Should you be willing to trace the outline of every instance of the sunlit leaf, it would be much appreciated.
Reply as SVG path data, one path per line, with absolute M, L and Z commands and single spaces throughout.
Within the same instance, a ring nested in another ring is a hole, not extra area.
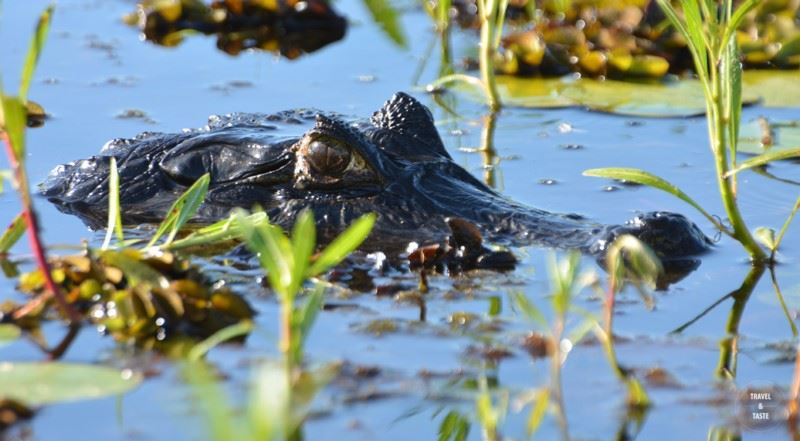
M 293 251 L 294 263 L 292 278 L 294 282 L 292 289 L 297 291 L 305 278 L 310 258 L 316 244 L 316 229 L 312 210 L 305 209 L 299 214 L 295 221 L 291 238 Z
M 107 249 L 110 244 L 113 232 L 116 232 L 117 239 L 120 243 L 124 241 L 124 235 L 122 229 L 121 219 L 119 177 L 116 159 L 112 156 L 110 161 L 109 182 L 109 201 L 107 229 L 104 241 L 102 245 L 102 249 Z
M 98 398 L 125 393 L 141 383 L 142 376 L 128 370 L 120 370 L 103 366 L 54 362 L 1 362 L 0 367 L 0 396 L 17 400 L 29 406 L 38 406 L 53 403 Z
M 451 410 L 446 415 L 439 427 L 437 441 L 464 441 L 467 439 L 470 429 L 470 423 L 468 418 L 457 411 Z
M 745 0 L 739 4 L 738 8 L 736 8 L 731 17 L 724 30 L 723 35 L 720 41 L 721 41 L 724 46 L 728 40 L 733 38 L 736 31 L 739 27 L 746 15 L 763 0 Z
M 800 147 L 795 148 L 773 151 L 768 152 L 742 162 L 735 168 L 729 171 L 726 175 L 726 178 L 734 174 L 751 168 L 765 165 L 771 162 L 786 159 L 800 157 Z
M 47 38 L 52 14 L 54 9 L 54 5 L 50 5 L 40 16 L 33 36 L 30 45 L 23 68 L 19 92 L 19 97 L 23 102 L 27 101 L 27 95 L 32 77 L 43 47 Z
M 626 168 L 602 168 L 598 169 L 591 169 L 583 171 L 583 175 L 587 176 L 602 177 L 627 181 L 649 186 L 669 193 L 677 197 L 690 205 L 696 209 L 711 222 L 720 229 L 721 226 L 718 221 L 709 214 L 696 202 L 680 189 L 662 178 L 638 169 Z
M 0 254 L 6 253 L 20 240 L 26 229 L 26 224 L 24 216 L 20 213 L 15 217 L 7 228 L 0 237 Z
M 243 215 L 239 213 L 237 220 L 241 226 L 242 238 L 249 249 L 258 254 L 259 260 L 262 266 L 266 270 L 268 278 L 272 287 L 284 301 L 291 301 L 295 293 L 288 290 L 292 284 L 293 264 L 293 251 L 289 240 L 278 227 L 270 225 L 255 225 Z
M 548 324 L 546 318 L 537 307 L 531 303 L 527 296 L 522 292 L 516 291 L 509 294 L 513 303 L 519 310 L 523 312 L 528 319 L 533 321 L 543 328 L 547 328 Z
M 13 182 L 13 175 L 11 171 L 10 170 L 6 170 L 2 169 L 4 170 L 0 170 L 0 194 L 2 194 L 4 190 L 4 185 L 6 181 L 11 182 Z
M 800 87 L 795 87 L 800 81 L 800 70 L 794 69 L 792 70 L 748 70 L 744 72 L 742 76 L 743 86 L 743 91 L 746 96 L 751 96 L 760 98 L 759 104 L 766 107 L 793 107 L 800 106 Z
M 17 97 L 1 95 L 0 99 L 2 102 L 3 114 L 2 127 L 8 135 L 8 140 L 11 142 L 16 159 L 20 162 L 24 162 L 25 142 L 25 132 L 27 115 L 25 107 L 21 100 Z
M 397 12 L 388 0 L 363 0 L 365 5 L 373 19 L 390 39 L 399 46 L 404 48 L 408 45 Z
M 242 233 L 240 224 L 236 214 L 231 214 L 228 218 L 219 221 L 213 224 L 197 229 L 185 237 L 175 240 L 168 244 L 159 245 L 159 248 L 167 250 L 174 250 L 194 247 L 222 242 L 240 238 Z M 245 221 L 254 226 L 265 225 L 269 225 L 267 214 L 261 211 L 245 216 Z
M 776 244 L 775 230 L 771 228 L 765 227 L 759 227 L 755 229 L 754 234 L 755 238 L 762 244 L 771 250 L 775 250 L 777 245 Z
M 248 320 L 244 320 L 240 322 L 221 329 L 202 341 L 193 346 L 185 358 L 190 361 L 198 361 L 204 357 L 211 349 L 225 342 L 235 338 L 247 335 L 253 330 L 254 326 L 252 321 Z
M 368 236 L 371 231 L 376 219 L 376 215 L 373 212 L 362 216 L 353 223 L 324 249 L 308 271 L 309 276 L 317 275 L 326 271 L 331 267 L 339 263 L 360 245 Z
M 102 259 L 110 265 L 114 266 L 122 270 L 131 285 L 135 286 L 139 284 L 147 284 L 152 287 L 167 288 L 169 283 L 165 276 L 144 263 L 129 255 L 126 250 L 118 251 L 107 250 L 101 252 Z
M 526 425 L 526 435 L 530 438 L 534 436 L 538 429 L 544 416 L 548 406 L 550 393 L 548 388 L 541 388 L 536 395 L 536 400 L 527 420 Z
M 191 219 L 197 211 L 202 203 L 207 192 L 210 181 L 210 175 L 207 173 L 202 176 L 174 202 L 164 219 L 153 236 L 147 247 L 153 246 L 168 230 L 169 232 L 168 236 L 165 242 L 170 243 L 187 221 Z
M 14 325 L 8 324 L 0 324 L 0 346 L 3 346 L 12 342 L 17 339 L 21 336 L 21 332 L 20 328 Z M 2 395 L 2 391 L 0 391 L 0 395 Z

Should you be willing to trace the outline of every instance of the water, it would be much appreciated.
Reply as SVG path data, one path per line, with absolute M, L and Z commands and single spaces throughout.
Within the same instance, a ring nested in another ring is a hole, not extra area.
M 170 131 L 203 125 L 210 114 L 237 111 L 269 112 L 296 107 L 315 107 L 366 117 L 396 90 L 414 91 L 416 72 L 434 35 L 428 18 L 412 3 L 400 5 L 408 49 L 399 48 L 385 38 L 360 2 L 344 0 L 335 5 L 352 23 L 344 40 L 292 62 L 262 53 L 247 53 L 235 58 L 215 50 L 212 38 L 190 38 L 178 48 L 163 48 L 139 41 L 136 30 L 121 24 L 120 17 L 134 8 L 133 1 L 60 1 L 30 96 L 54 116 L 44 128 L 29 131 L 28 165 L 31 182 L 41 182 L 54 165 L 97 153 L 105 141 L 147 130 Z M 464 389 L 444 386 L 445 380 L 429 378 L 419 372 L 439 373 L 446 379 L 473 378 L 480 372 L 478 361 L 466 356 L 467 347 L 481 344 L 466 332 L 440 333 L 451 313 L 465 310 L 485 316 L 492 295 L 503 299 L 502 328 L 490 338 L 514 353 L 489 374 L 516 397 L 523 391 L 546 384 L 548 361 L 532 361 L 518 343 L 530 327 L 508 306 L 507 292 L 521 289 L 545 310 L 549 291 L 546 265 L 549 251 L 532 247 L 514 250 L 524 263 L 513 273 L 431 278 L 434 289 L 427 295 L 427 324 L 420 331 L 376 337 L 356 330 L 358 325 L 378 318 L 417 319 L 418 308 L 367 293 L 334 300 L 360 307 L 322 313 L 309 341 L 308 352 L 314 362 L 345 360 L 349 363 L 380 366 L 381 374 L 358 387 L 387 393 L 385 399 L 352 400 L 357 391 L 331 387 L 317 402 L 321 414 L 305 424 L 307 439 L 432 439 L 449 409 L 473 413 L 473 403 Z M 496 122 L 495 145 L 499 161 L 492 174 L 496 187 L 513 199 L 547 210 L 579 213 L 603 222 L 620 223 L 639 211 L 666 210 L 687 213 L 709 234 L 710 225 L 687 205 L 663 192 L 580 176 L 584 169 L 606 166 L 630 166 L 652 171 L 678 185 L 713 213 L 723 214 L 714 179 L 704 119 L 641 119 L 574 110 L 505 109 Z M 664 292 L 655 293 L 656 308 L 649 311 L 633 291 L 620 298 L 614 331 L 624 339 L 617 346 L 620 362 L 643 372 L 650 368 L 662 367 L 678 381 L 679 387 L 647 386 L 655 405 L 643 422 L 639 439 L 703 438 L 713 426 L 736 425 L 736 413 L 752 404 L 734 402 L 736 393 L 716 382 L 713 377 L 732 302 L 727 299 L 679 335 L 669 333 L 742 284 L 748 269 L 742 249 L 724 237 L 696 271 Z M 66 353 L 66 361 L 130 366 L 154 372 L 139 388 L 122 397 L 46 407 L 27 427 L 38 440 L 87 439 L 205 439 L 208 431 L 174 363 L 165 358 L 119 345 L 87 328 Z M 578 345 L 570 354 L 562 372 L 570 434 L 579 439 L 612 439 L 625 423 L 624 391 L 610 370 L 599 344 Z M 793 342 L 789 324 L 780 308 L 767 273 L 758 283 L 741 318 L 737 389 L 778 387 L 785 392 L 791 381 L 793 361 L 777 360 L 785 354 L 769 345 Z M 276 354 L 277 308 L 271 296 L 252 296 L 252 303 L 259 311 L 258 328 L 243 347 L 224 347 L 213 350 L 209 359 L 230 377 L 226 385 L 234 402 L 244 401 L 249 364 Z M 469 151 L 479 146 L 484 109 L 460 96 L 453 103 L 461 118 L 454 118 L 425 94 L 414 94 L 432 109 L 446 144 L 456 161 L 478 176 L 484 176 L 481 154 Z M 4 3 L 0 41 L 0 60 L 5 88 L 13 91 L 35 18 L 47 1 Z M 742 206 L 749 225 L 780 226 L 798 193 L 795 188 L 752 173 L 741 175 Z M 47 244 L 77 244 L 80 238 L 97 239 L 75 218 L 61 214 L 44 200 L 36 200 Z M 775 270 L 793 321 L 800 306 L 800 274 L 796 269 L 800 241 L 795 225 L 784 241 L 782 262 Z M 38 360 L 43 355 L 24 339 L 0 350 L 2 360 Z M 754 427 L 744 414 L 746 439 L 774 439 L 785 434 L 782 423 Z M 512 406 L 502 432 L 522 439 L 527 411 L 519 412 Z M 763 115 L 778 120 L 796 118 L 796 109 L 753 108 L 745 109 L 744 120 Z M 0 194 L 0 224 L 9 221 L 20 206 L 13 193 Z M 800 180 L 796 163 L 784 162 L 769 168 L 777 176 Z M 546 416 L 540 434 L 543 439 L 555 439 L 560 431 L 553 415 Z M 576 305 L 599 313 L 602 304 L 587 291 L 579 294 Z M 0 280 L 0 299 L 20 299 L 11 280 Z M 456 54 L 465 53 L 474 37 L 461 32 L 455 37 Z M 115 117 L 129 109 L 143 110 L 154 122 Z M 431 59 L 422 70 L 422 81 L 433 79 L 439 60 Z M 64 331 L 54 323 L 45 331 L 54 340 Z M 469 437 L 479 439 L 480 429 L 475 423 Z M 592 259 L 584 259 L 584 267 L 598 269 Z M 15 252 L 24 256 L 28 252 L 24 243 Z M 414 284 L 414 275 L 398 275 Z

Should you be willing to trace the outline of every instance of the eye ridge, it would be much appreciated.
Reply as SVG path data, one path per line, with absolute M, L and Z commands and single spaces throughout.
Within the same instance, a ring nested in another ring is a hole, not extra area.
M 335 176 L 340 175 L 346 171 L 351 161 L 352 154 L 348 148 L 339 141 L 331 139 L 317 139 L 308 144 L 307 157 L 308 163 L 317 172 L 327 176 Z

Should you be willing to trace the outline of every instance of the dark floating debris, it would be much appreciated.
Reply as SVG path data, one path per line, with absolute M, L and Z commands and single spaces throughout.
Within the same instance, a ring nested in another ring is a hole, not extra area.
M 236 55 L 248 49 L 256 49 L 279 54 L 289 59 L 295 59 L 304 54 L 313 52 L 344 37 L 347 25 L 346 19 L 335 12 L 325 0 L 215 0 L 208 4 L 199 0 L 184 0 L 169 2 L 146 0 L 139 3 L 136 12 L 125 17 L 126 23 L 138 26 L 145 39 L 160 45 L 172 47 L 180 44 L 186 36 L 195 33 L 217 36 L 217 48 L 231 55 Z
M 461 218 L 448 218 L 446 221 L 452 233 L 443 244 L 436 244 L 420 247 L 411 251 L 408 257 L 411 269 L 431 269 L 442 272 L 446 269 L 452 274 L 477 269 L 483 269 L 499 271 L 509 271 L 514 269 L 517 263 L 516 257 L 508 250 L 494 251 L 483 246 L 483 238 L 477 226 Z

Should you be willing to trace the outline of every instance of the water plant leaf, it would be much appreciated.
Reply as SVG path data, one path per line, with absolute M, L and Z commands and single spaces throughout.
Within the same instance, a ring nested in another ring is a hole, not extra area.
M 254 329 L 254 325 L 252 321 L 248 320 L 244 320 L 219 330 L 207 338 L 193 346 L 186 356 L 187 360 L 194 362 L 200 360 L 213 348 L 225 342 L 235 338 L 247 335 Z
M 119 251 L 108 250 L 100 252 L 100 255 L 105 262 L 122 270 L 131 285 L 135 286 L 141 284 L 146 284 L 152 287 L 163 288 L 167 288 L 169 283 L 166 277 L 147 265 L 141 262 L 134 256 L 129 255 L 129 253 L 139 253 L 132 250 L 125 250 Z
M 20 240 L 26 229 L 26 224 L 25 219 L 22 213 L 20 213 L 13 219 L 11 223 L 0 237 L 0 254 L 6 253 Z
M 18 162 L 23 163 L 25 159 L 24 151 L 25 143 L 25 132 L 27 115 L 25 107 L 20 98 L 11 96 L 0 95 L 0 101 L 2 101 L 2 118 L 0 118 L 0 129 L 6 132 L 8 139 L 11 143 L 13 152 Z
M 292 290 L 297 291 L 305 278 L 307 269 L 309 265 L 309 260 L 316 244 L 316 229 L 312 210 L 305 209 L 298 216 L 293 227 L 292 236 L 292 245 L 294 260 L 292 275 L 293 285 Z
M 207 173 L 202 176 L 174 202 L 164 219 L 153 236 L 147 247 L 152 247 L 168 230 L 169 233 L 165 243 L 168 244 L 172 242 L 179 231 L 188 220 L 196 213 L 203 201 L 207 192 L 210 181 L 210 175 Z
M 21 336 L 21 332 L 20 328 L 14 325 L 8 324 L 0 324 L 0 346 L 3 346 L 17 339 Z
M 289 240 L 278 227 L 270 225 L 256 225 L 250 222 L 242 213 L 238 213 L 237 221 L 241 227 L 242 238 L 248 247 L 254 252 L 258 254 L 259 262 L 266 271 L 271 286 L 281 298 L 282 301 L 293 301 L 294 292 L 289 290 L 293 282 L 293 253 L 292 246 Z
M 800 147 L 795 147 L 797 148 L 786 149 L 768 152 L 742 162 L 735 168 L 729 171 L 725 175 L 726 178 L 732 175 L 751 168 L 765 165 L 771 162 L 786 159 L 800 157 Z
M 744 92 L 749 96 L 759 97 L 759 104 L 766 107 L 795 107 L 800 105 L 800 88 L 796 87 L 800 79 L 800 70 L 795 69 L 791 70 L 747 70 L 742 74 L 743 88 Z
M 739 5 L 733 13 L 724 30 L 721 41 L 724 45 L 727 41 L 731 40 L 737 30 L 747 14 L 759 4 L 762 0 L 746 0 L 739 4 Z
M 696 4 L 689 4 L 691 20 L 697 27 L 690 33 L 686 23 L 678 16 L 677 12 L 669 0 L 657 0 L 661 9 L 678 32 L 681 35 L 686 39 L 688 47 L 693 54 L 693 58 L 695 63 L 695 69 L 702 83 L 707 84 L 708 63 L 704 44 L 700 33 L 702 29 L 702 21 L 699 17 L 699 12 L 693 13 L 697 8 Z M 681 5 L 692 3 L 686 0 L 681 0 Z
M 754 232 L 754 236 L 759 242 L 765 246 L 770 250 L 774 250 L 777 248 L 777 244 L 775 234 L 775 230 L 771 228 L 765 227 L 757 227 Z
M 535 395 L 535 403 L 526 422 L 526 434 L 528 438 L 532 438 L 538 430 L 547 409 L 548 403 L 549 405 L 550 392 L 548 388 L 541 388 Z
M 467 439 L 470 429 L 470 423 L 468 418 L 459 412 L 454 410 L 451 410 L 446 414 L 439 427 L 437 441 L 463 441 Z
M 584 176 L 602 177 L 627 181 L 649 186 L 669 193 L 677 197 L 690 205 L 696 209 L 718 228 L 722 231 L 727 231 L 719 222 L 708 213 L 696 202 L 679 188 L 660 177 L 638 169 L 628 168 L 597 168 L 583 171 Z
M 369 12 L 374 22 L 378 24 L 380 28 L 391 41 L 403 48 L 407 47 L 405 35 L 399 20 L 399 15 L 396 9 L 392 6 L 388 0 L 362 0 L 365 6 Z
M 227 218 L 219 221 L 213 224 L 197 229 L 185 237 L 175 240 L 168 244 L 159 245 L 158 248 L 165 250 L 175 250 L 201 246 L 203 245 L 216 244 L 227 241 L 237 239 L 241 237 L 241 226 L 237 214 L 233 213 Z M 262 212 L 256 212 L 245 216 L 246 222 L 255 226 L 262 225 L 270 225 L 266 213 Z
M 124 242 L 124 235 L 122 229 L 119 189 L 119 177 L 116 159 L 112 156 L 110 161 L 109 182 L 109 201 L 107 231 L 101 249 L 107 249 L 110 244 L 112 236 L 112 232 L 115 232 L 118 242 Z
M 51 19 L 54 9 L 54 5 L 50 4 L 41 14 L 38 21 L 35 32 L 32 38 L 23 68 L 19 90 L 19 97 L 23 103 L 27 101 L 27 95 L 34 71 L 47 37 Z
M 519 310 L 523 312 L 528 319 L 533 321 L 544 329 L 548 328 L 548 323 L 541 311 L 536 306 L 532 304 L 527 296 L 522 291 L 516 291 L 509 294 L 513 303 Z
M 360 245 L 368 236 L 371 231 L 376 219 L 376 215 L 373 212 L 362 216 L 354 222 L 325 248 L 309 269 L 308 274 L 310 276 L 319 275 L 340 262 Z
M 129 370 L 120 370 L 108 367 L 93 365 L 56 362 L 1 362 L 0 367 L 0 397 L 18 400 L 28 406 L 40 406 L 53 403 L 105 397 L 125 393 L 138 385 L 142 381 L 142 376 Z

